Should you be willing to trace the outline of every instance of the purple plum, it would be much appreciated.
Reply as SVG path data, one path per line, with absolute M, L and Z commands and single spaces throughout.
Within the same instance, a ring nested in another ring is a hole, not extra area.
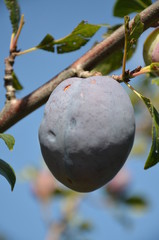
M 153 62 L 159 62 L 159 28 L 157 28 L 150 33 L 145 41 L 143 49 L 143 57 L 146 65 L 148 65 L 152 63 Z
M 43 119 L 39 129 L 39 139 L 43 157 L 48 167 L 57 180 L 58 180 L 66 186 L 78 192 L 89 192 L 98 189 L 110 181 L 119 171 L 125 162 L 132 148 L 135 134 L 135 127 L 134 110 L 128 95 L 122 86 L 112 78 L 107 76 L 95 76 L 84 79 L 80 78 L 70 78 L 65 80 L 56 87 L 45 106 L 45 110 Z

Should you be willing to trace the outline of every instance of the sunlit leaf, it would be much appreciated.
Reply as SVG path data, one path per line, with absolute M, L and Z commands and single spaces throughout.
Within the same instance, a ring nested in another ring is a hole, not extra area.
M 4 176 L 11 186 L 11 187 L 12 192 L 16 181 L 16 176 L 13 169 L 12 168 L 9 164 L 4 161 L 0 159 L 0 173 L 3 177 Z
M 96 25 L 90 24 L 84 21 L 82 21 L 69 35 L 61 39 L 57 40 L 55 40 L 55 44 L 57 45 L 57 51 L 58 53 L 62 53 L 74 51 L 80 48 L 85 45 L 96 32 L 100 29 L 101 25 Z
M 13 81 L 13 86 L 15 90 L 19 90 L 18 91 L 23 89 L 23 87 L 19 81 L 15 73 L 15 72 L 12 73 Z
M 52 52 L 54 52 L 54 38 L 49 34 L 47 34 L 40 43 L 40 44 L 37 45 L 36 48 Z
M 125 0 L 116 0 L 116 2 L 114 6 L 113 12 L 114 16 L 120 17 L 124 17 L 125 15 L 129 15 L 130 13 L 139 12 L 140 12 L 146 8 L 153 3 L 152 2 L 151 0 L 133 0 L 129 1 Z
M 15 142 L 15 140 L 13 136 L 9 134 L 0 133 L 0 138 L 4 140 L 5 143 L 9 149 L 10 150 L 12 150 L 14 146 Z
M 17 32 L 20 20 L 20 8 L 17 0 L 4 0 L 5 3 L 10 13 L 10 18 L 14 34 L 15 33 Z
M 137 14 L 134 19 L 134 22 L 131 28 L 127 30 L 129 31 L 129 35 L 128 33 L 128 39 L 127 54 L 131 54 L 128 52 L 133 51 L 130 49 L 134 49 L 134 50 L 136 49 L 137 41 L 140 36 L 143 32 L 144 28 L 144 24 L 142 23 L 139 15 Z
M 101 26 L 107 26 L 107 24 L 99 25 L 88 24 L 87 22 L 83 21 L 70 33 L 70 34 L 63 38 L 55 40 L 50 34 L 47 34 L 41 42 L 35 47 L 46 51 L 54 52 L 55 50 L 55 45 L 56 47 L 57 53 L 64 53 L 74 51 L 80 48 L 86 44 L 95 33 L 99 30 Z

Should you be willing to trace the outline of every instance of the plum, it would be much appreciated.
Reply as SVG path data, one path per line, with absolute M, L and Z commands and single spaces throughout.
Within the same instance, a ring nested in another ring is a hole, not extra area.
M 113 196 L 119 197 L 125 194 L 125 193 L 128 189 L 131 182 L 131 175 L 129 171 L 127 169 L 123 168 L 117 173 L 117 174 L 107 185 L 107 192 Z
M 50 96 L 45 108 L 44 116 L 39 129 L 39 140 L 43 157 L 48 167 L 57 180 L 58 180 L 66 186 L 78 192 L 89 192 L 97 189 L 101 187 L 111 180 L 118 172 L 125 162 L 131 150 L 133 144 L 135 132 L 135 126 L 134 111 L 129 97 L 122 86 L 112 78 L 107 76 L 95 76 L 84 79 L 78 78 L 70 78 L 65 80 L 57 86 Z
M 38 171 L 36 175 L 34 180 L 32 181 L 31 190 L 34 196 L 38 199 L 43 202 L 46 202 L 50 200 L 53 195 L 53 193 L 57 190 L 57 186 L 55 178 L 52 176 L 51 172 L 47 169 L 43 169 L 39 171 Z
M 146 66 L 147 65 L 151 64 L 153 62 L 159 62 L 159 28 L 157 28 L 151 32 L 145 41 L 143 49 L 143 55 Z

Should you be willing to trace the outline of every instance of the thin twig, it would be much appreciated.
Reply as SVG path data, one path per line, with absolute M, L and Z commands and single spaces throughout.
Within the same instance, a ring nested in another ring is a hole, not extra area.
M 24 24 L 25 23 L 24 20 L 24 15 L 22 15 L 21 18 L 18 30 L 16 34 L 15 38 L 13 42 L 13 44 L 10 50 L 10 51 L 14 51 L 15 48 L 16 50 L 18 40 Z
M 15 34 L 16 33 L 12 33 L 10 43 L 10 51 L 14 50 L 13 49 L 13 45 Z
M 124 18 L 125 28 L 125 35 L 124 50 L 123 60 L 122 71 L 122 78 L 124 81 L 125 73 L 126 66 L 127 54 L 128 43 L 129 31 L 129 20 L 130 20 L 129 16 L 125 16 Z

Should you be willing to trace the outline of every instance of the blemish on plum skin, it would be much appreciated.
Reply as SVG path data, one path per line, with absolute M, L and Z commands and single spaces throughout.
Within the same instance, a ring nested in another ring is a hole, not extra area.
M 50 129 L 48 133 L 50 134 L 48 134 L 49 138 L 49 141 L 54 142 L 56 141 L 56 134 L 51 130 Z
M 71 84 L 67 85 L 64 89 L 64 91 L 65 91 L 69 90 L 67 89 L 72 85 Z
M 52 135 L 56 137 L 56 134 L 51 130 L 49 130 L 49 133 Z

